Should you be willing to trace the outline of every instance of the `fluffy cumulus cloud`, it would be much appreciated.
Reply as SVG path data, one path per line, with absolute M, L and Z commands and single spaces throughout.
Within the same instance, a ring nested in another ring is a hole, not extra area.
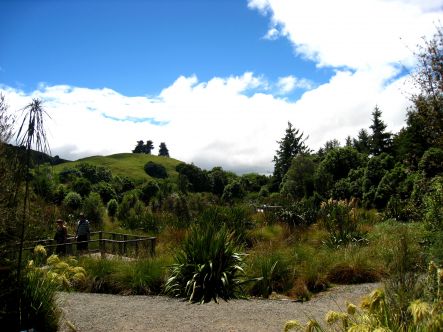
M 279 31 L 281 35 L 287 37 L 294 46 L 296 53 L 314 61 L 320 66 L 345 67 L 356 69 L 378 66 L 388 63 L 398 65 L 411 63 L 411 51 L 407 48 L 414 46 L 422 36 L 429 36 L 435 29 L 435 25 L 443 13 L 443 5 L 441 1 L 427 0 L 420 1 L 416 0 L 338 0 L 334 1 L 318 0 L 301 1 L 281 0 L 249 0 L 249 8 L 260 10 L 262 14 L 270 16 L 270 30 L 273 36 L 277 35 L 275 30 Z

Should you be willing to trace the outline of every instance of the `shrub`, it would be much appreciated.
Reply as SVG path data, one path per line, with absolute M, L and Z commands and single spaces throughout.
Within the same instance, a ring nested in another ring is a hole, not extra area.
M 93 186 L 93 191 L 98 193 L 100 196 L 104 204 L 105 203 L 106 204 L 109 200 L 118 198 L 117 197 L 117 195 L 114 189 L 110 183 L 104 182 L 103 181 Z
M 149 202 L 160 190 L 159 186 L 156 181 L 148 181 L 144 183 L 141 189 L 142 197 L 140 198 L 142 198 L 144 202 L 149 203 Z
M 167 173 L 166 169 L 163 165 L 155 163 L 151 161 L 149 161 L 144 165 L 144 169 L 147 174 L 152 177 L 157 178 L 165 178 L 168 176 Z
M 330 238 L 326 242 L 327 245 L 333 246 L 339 246 L 351 242 L 362 243 L 366 241 L 358 231 L 357 226 L 357 209 L 353 201 L 349 202 L 345 200 L 336 201 L 331 199 L 321 204 L 320 212 L 322 223 L 323 225 L 330 234 Z
M 162 258 L 148 258 L 146 259 L 142 259 L 130 262 L 124 262 L 122 261 L 120 266 L 113 276 L 115 279 L 121 293 L 128 294 L 144 295 L 155 294 L 159 294 L 163 289 L 166 279 L 166 275 L 167 269 L 165 268 L 168 264 L 169 260 Z
M 176 297 L 183 297 L 192 302 L 208 303 L 213 299 L 216 303 L 219 297 L 226 300 L 239 297 L 242 292 L 241 286 L 242 282 L 241 278 L 242 272 L 243 258 L 241 254 L 237 253 L 234 239 L 232 234 L 224 227 L 218 228 L 210 224 L 205 224 L 197 226 L 191 226 L 189 233 L 175 259 L 176 263 L 171 266 L 171 276 L 166 283 L 165 290 L 166 293 Z
M 272 292 L 283 293 L 289 291 L 293 285 L 294 277 L 294 271 L 290 264 L 290 260 L 284 253 L 277 251 L 259 253 L 253 256 L 250 260 L 248 275 L 253 278 L 254 281 L 249 291 L 251 295 L 267 298 L 271 295 Z
M 107 212 L 110 217 L 114 217 L 116 215 L 118 208 L 118 203 L 116 199 L 110 199 L 107 205 Z
M 92 189 L 91 184 L 87 179 L 80 177 L 81 178 L 77 178 L 72 185 L 72 189 L 83 197 L 84 197 L 88 196 Z
M 82 198 L 79 193 L 73 192 L 69 192 L 65 197 L 63 201 L 64 206 L 66 206 L 69 210 L 74 211 L 78 210 L 81 206 L 82 202 Z
M 43 270 L 37 269 L 30 266 L 26 271 L 23 277 L 21 288 L 22 294 L 21 306 L 22 318 L 21 316 L 22 325 L 20 330 L 26 329 L 27 330 L 32 328 L 39 331 L 57 331 L 60 317 L 60 312 L 57 306 L 56 299 L 56 292 L 58 289 L 58 285 L 49 278 Z
M 103 208 L 102 201 L 98 193 L 92 192 L 91 192 L 87 198 L 85 198 L 83 205 L 83 211 L 84 213 L 88 218 L 90 222 L 96 225 L 101 226 L 103 222 L 103 212 L 104 214 Z

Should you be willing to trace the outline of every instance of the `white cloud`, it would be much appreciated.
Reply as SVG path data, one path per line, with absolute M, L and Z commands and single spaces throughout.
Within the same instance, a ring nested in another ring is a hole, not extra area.
M 272 159 L 277 147 L 276 141 L 282 137 L 288 121 L 309 136 L 308 145 L 316 150 L 328 139 L 336 138 L 342 140 L 349 134 L 357 136 L 358 129 L 369 126 L 371 112 L 377 103 L 383 111 L 383 117 L 391 130 L 398 130 L 404 121 L 406 99 L 401 95 L 402 79 L 394 81 L 386 86 L 385 77 L 393 75 L 391 67 L 387 66 L 381 71 L 338 71 L 329 82 L 304 93 L 299 101 L 292 102 L 255 89 L 268 85 L 266 81 L 249 73 L 239 76 L 224 78 L 214 78 L 206 82 L 199 82 L 197 76 L 181 77 L 155 97 L 128 97 L 110 89 L 93 89 L 65 86 L 44 86 L 30 94 L 10 88 L 0 88 L 5 95 L 11 110 L 16 110 L 26 105 L 32 98 L 39 97 L 45 101 L 44 105 L 51 118 L 47 123 L 49 142 L 53 153 L 70 160 L 91 155 L 103 155 L 131 151 L 138 140 L 153 139 L 156 150 L 160 142 L 166 142 L 172 157 L 187 162 L 193 162 L 205 168 L 220 166 L 232 170 L 245 172 L 249 171 L 272 172 Z M 143 122 L 117 121 L 103 116 L 103 114 L 119 119 L 134 118 L 149 118 L 153 120 Z M 165 123 L 156 126 L 152 121 Z
M 320 0 L 299 1 L 265 0 L 250 0 L 249 7 L 271 15 L 271 25 L 273 30 L 277 26 L 281 27 L 282 32 L 294 46 L 296 52 L 316 62 L 318 66 L 347 67 L 355 69 L 370 68 L 380 65 L 391 64 L 409 64 L 412 58 L 408 47 L 414 47 L 421 36 L 429 36 L 435 29 L 434 25 L 442 17 L 443 11 L 442 6 L 438 7 L 436 1 L 354 0 L 338 0 L 334 1 Z
M 311 89 L 313 86 L 312 82 L 306 79 L 299 79 L 292 75 L 288 75 L 288 76 L 278 78 L 277 86 L 279 94 L 287 94 L 293 91 L 298 88 L 303 89 Z

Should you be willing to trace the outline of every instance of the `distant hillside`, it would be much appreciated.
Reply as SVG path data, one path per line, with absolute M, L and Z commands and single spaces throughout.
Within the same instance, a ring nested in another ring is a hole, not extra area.
M 181 161 L 170 158 L 144 154 L 130 153 L 121 153 L 108 156 L 93 156 L 80 159 L 76 161 L 63 163 L 56 166 L 54 171 L 58 172 L 67 167 L 69 168 L 84 162 L 97 166 L 103 166 L 109 168 L 113 174 L 113 175 L 126 176 L 137 181 L 141 181 L 152 178 L 144 172 L 144 165 L 149 161 L 151 161 L 162 165 L 166 168 L 169 178 L 175 179 L 179 176 L 175 169 L 175 167 L 182 162 Z
M 31 163 L 34 165 L 39 165 L 43 164 L 48 163 L 52 165 L 56 165 L 67 162 L 69 161 L 67 160 L 59 158 L 59 156 L 55 156 L 53 157 L 45 153 L 33 150 L 31 150 Z M 20 154 L 24 157 L 26 153 L 26 151 L 24 147 L 18 147 L 7 143 L 6 148 L 6 153 L 8 157 L 12 158 L 18 154 L 20 155 Z

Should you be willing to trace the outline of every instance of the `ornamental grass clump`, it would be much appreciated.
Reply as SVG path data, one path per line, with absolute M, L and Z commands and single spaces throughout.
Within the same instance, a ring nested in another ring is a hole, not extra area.
M 237 249 L 234 234 L 228 231 L 225 226 L 219 227 L 215 226 L 215 223 L 205 222 L 191 227 L 187 237 L 184 241 L 181 248 L 175 257 L 176 263 L 171 266 L 170 277 L 167 281 L 165 287 L 165 292 L 170 295 L 176 297 L 182 297 L 193 303 L 206 303 L 212 300 L 218 303 L 218 298 L 225 300 L 241 297 L 243 292 L 242 287 L 244 271 L 243 270 L 243 255 L 237 252 Z

